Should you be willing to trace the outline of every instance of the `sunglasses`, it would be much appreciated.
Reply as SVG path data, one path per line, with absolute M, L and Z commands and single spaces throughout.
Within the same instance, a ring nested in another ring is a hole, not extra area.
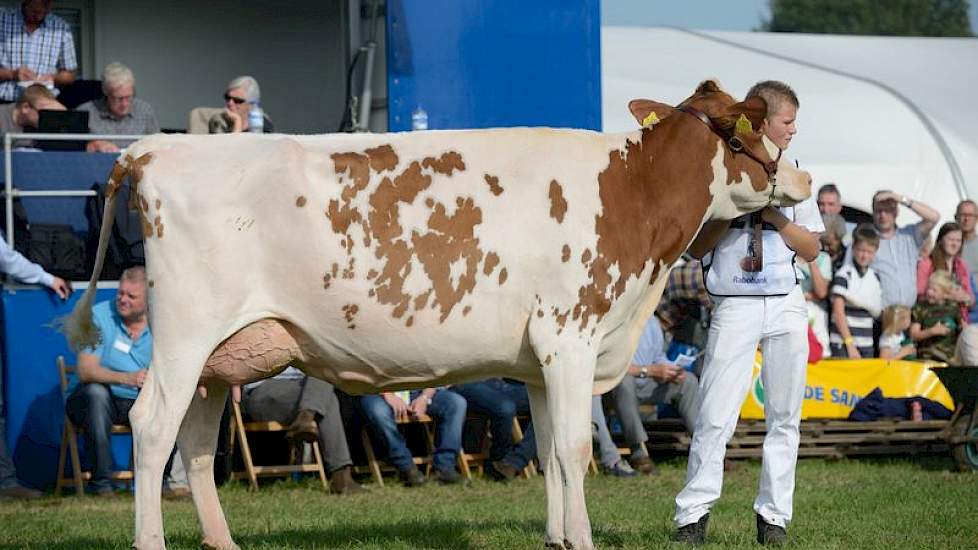
M 240 104 L 238 105 L 245 103 L 247 100 L 243 98 L 232 96 L 228 94 L 224 94 L 224 98 L 225 102 L 230 101 L 234 102 L 236 104 Z

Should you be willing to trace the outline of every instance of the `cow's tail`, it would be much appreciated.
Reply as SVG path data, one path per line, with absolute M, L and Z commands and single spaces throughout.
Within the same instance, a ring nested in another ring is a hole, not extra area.
M 131 157 L 121 157 L 115 162 L 106 185 L 106 196 L 96 258 L 89 284 L 83 295 L 76 304 L 71 313 L 58 319 L 55 324 L 65 336 L 71 349 L 76 352 L 94 347 L 99 343 L 101 336 L 93 321 L 92 310 L 97 284 L 101 274 L 109 241 L 114 223 L 115 204 L 119 189 L 129 174 L 130 170 Z

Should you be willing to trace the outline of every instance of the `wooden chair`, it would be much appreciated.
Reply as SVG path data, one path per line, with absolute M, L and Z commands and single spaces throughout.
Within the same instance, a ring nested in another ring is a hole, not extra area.
M 59 455 L 58 470 L 56 480 L 55 495 L 59 497 L 64 486 L 74 485 L 76 495 L 84 495 L 84 482 L 91 479 L 91 472 L 82 471 L 79 455 L 77 439 L 81 431 L 70 419 L 65 412 Z M 59 378 L 63 401 L 66 403 L 68 386 L 68 376 L 76 372 L 77 368 L 72 365 L 67 365 L 63 356 L 57 356 L 56 361 L 59 373 Z M 134 471 L 130 469 L 112 472 L 111 479 L 117 481 L 124 481 L 128 484 L 134 480 Z M 111 434 L 131 434 L 131 428 L 127 425 L 113 424 Z M 64 478 L 64 471 L 68 452 L 70 453 L 72 469 L 72 477 Z M 134 460 L 135 452 L 135 446 L 133 452 L 131 460 Z
M 422 429 L 427 452 L 426 456 L 413 456 L 414 464 L 424 471 L 427 477 L 432 467 L 432 459 L 434 451 L 434 419 L 428 415 L 412 416 L 406 420 L 397 420 L 398 426 L 420 425 Z M 365 424 L 361 430 L 361 438 L 367 461 L 367 469 L 379 487 L 384 487 L 383 471 L 394 471 L 392 467 L 384 466 L 377 460 L 367 427 Z M 467 480 L 471 480 L 471 471 L 466 452 L 459 452 L 458 465 L 461 475 Z
M 299 451 L 303 445 L 292 445 L 290 451 L 290 464 L 280 465 L 254 465 L 251 450 L 248 440 L 248 433 L 286 432 L 289 427 L 284 424 L 277 422 L 244 421 L 239 404 L 232 400 L 232 407 L 234 427 L 231 432 L 229 452 L 233 454 L 236 438 L 240 440 L 241 455 L 245 470 L 232 471 L 231 475 L 232 479 L 248 479 L 251 490 L 258 490 L 258 477 L 268 477 L 287 476 L 293 473 L 316 473 L 319 477 L 324 490 L 328 490 L 327 479 L 318 442 L 306 443 L 312 447 L 313 462 L 306 464 L 302 463 L 302 455 Z

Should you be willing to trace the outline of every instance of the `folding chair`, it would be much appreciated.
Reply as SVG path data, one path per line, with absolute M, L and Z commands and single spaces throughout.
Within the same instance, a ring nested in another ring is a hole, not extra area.
M 91 479 L 91 472 L 81 470 L 77 439 L 81 432 L 65 413 L 59 454 L 58 469 L 56 480 L 55 495 L 60 497 L 62 488 L 74 484 L 76 495 L 84 495 L 84 481 Z M 67 401 L 68 375 L 76 372 L 77 368 L 71 365 L 67 365 L 63 356 L 56 357 L 63 403 Z M 128 485 L 133 481 L 135 472 L 131 469 L 112 472 L 111 479 L 117 481 L 125 481 Z M 131 434 L 131 427 L 121 424 L 113 424 L 111 434 Z M 65 464 L 69 451 L 71 456 L 72 477 L 64 477 Z M 131 460 L 135 457 L 135 444 L 133 440 L 133 452 Z
M 229 453 L 233 454 L 236 438 L 240 440 L 241 455 L 245 470 L 232 471 L 231 475 L 232 479 L 248 478 L 251 490 L 258 491 L 258 477 L 268 477 L 287 476 L 293 473 L 306 473 L 310 472 L 318 474 L 323 489 L 328 491 L 327 479 L 318 442 L 306 443 L 312 447 L 312 463 L 302 463 L 302 455 L 299 451 L 303 445 L 292 445 L 290 451 L 290 463 L 283 465 L 254 465 L 251 449 L 248 440 L 248 433 L 259 433 L 280 432 L 284 434 L 288 429 L 286 425 L 278 422 L 252 421 L 245 422 L 241 412 L 240 405 L 232 400 L 232 407 L 234 427 L 231 432 Z

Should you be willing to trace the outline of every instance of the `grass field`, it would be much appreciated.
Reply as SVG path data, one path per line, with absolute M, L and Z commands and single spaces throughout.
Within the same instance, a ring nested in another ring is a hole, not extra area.
M 221 496 L 234 538 L 243 549 L 371 548 L 500 549 L 542 548 L 545 516 L 542 477 L 502 485 L 478 479 L 466 487 L 428 486 L 411 490 L 390 483 L 384 489 L 371 485 L 369 493 L 352 497 L 328 496 L 312 481 L 272 483 L 253 494 L 242 483 L 222 487 Z M 978 549 L 978 475 L 953 473 L 949 458 L 936 456 L 917 459 L 803 460 L 799 463 L 791 549 Z M 128 548 L 132 537 L 133 506 L 131 498 L 47 497 L 36 502 L 0 502 L 0 549 L 47 549 Z M 599 548 L 671 548 L 673 499 L 684 478 L 685 461 L 675 460 L 660 465 L 660 477 L 625 480 L 589 475 L 586 488 L 595 542 Z M 709 548 L 756 548 L 752 506 L 760 464 L 752 460 L 726 476 L 724 496 L 712 512 Z M 190 501 L 164 502 L 164 517 L 169 549 L 199 548 L 199 531 L 195 512 Z

